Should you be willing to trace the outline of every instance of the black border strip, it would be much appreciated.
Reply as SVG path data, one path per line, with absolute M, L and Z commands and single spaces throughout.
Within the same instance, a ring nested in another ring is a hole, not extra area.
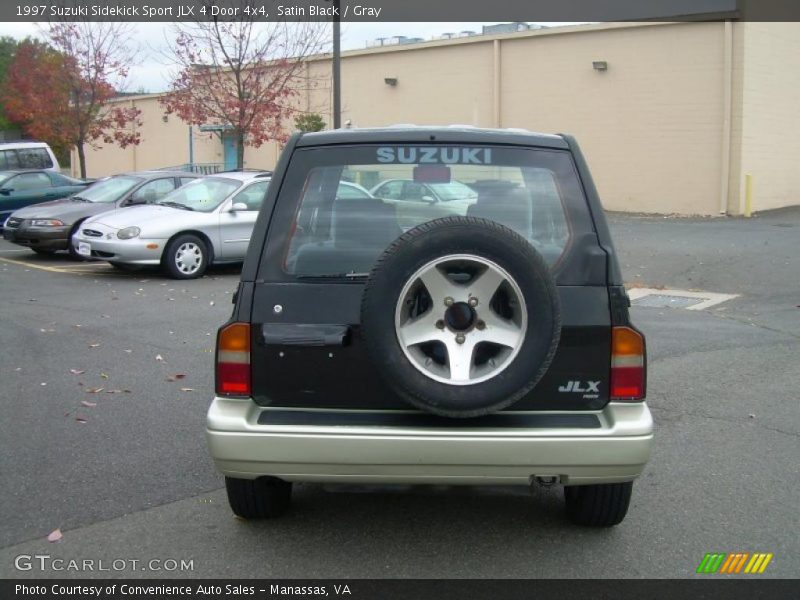
M 493 414 L 478 418 L 460 419 L 450 419 L 430 414 L 392 411 L 374 412 L 339 411 L 315 411 L 281 410 L 270 409 L 262 411 L 258 419 L 258 424 L 263 425 L 351 426 L 429 428 L 488 428 L 531 429 L 598 429 L 602 426 L 596 414 L 577 414 L 573 415 L 530 413 Z

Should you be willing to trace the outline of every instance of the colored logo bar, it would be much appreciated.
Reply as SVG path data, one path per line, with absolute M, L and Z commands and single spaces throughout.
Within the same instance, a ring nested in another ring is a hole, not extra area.
M 706 553 L 696 571 L 697 573 L 708 574 L 759 574 L 763 573 L 773 557 L 773 553 Z

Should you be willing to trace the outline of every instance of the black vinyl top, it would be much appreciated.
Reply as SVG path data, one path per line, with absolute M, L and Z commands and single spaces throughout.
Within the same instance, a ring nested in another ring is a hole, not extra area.
M 297 142 L 297 147 L 343 144 L 372 143 L 423 143 L 438 142 L 442 143 L 499 144 L 542 147 L 558 149 L 569 149 L 568 145 L 561 136 L 532 132 L 520 129 L 488 129 L 461 125 L 455 126 L 427 126 L 400 125 L 382 128 L 343 129 L 301 134 Z

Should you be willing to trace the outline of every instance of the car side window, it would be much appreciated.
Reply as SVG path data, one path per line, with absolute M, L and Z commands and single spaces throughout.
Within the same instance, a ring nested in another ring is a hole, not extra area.
M 390 199 L 395 200 L 403 198 L 403 181 L 389 181 L 379 187 L 374 191 L 375 196 L 384 199 Z
M 15 191 L 26 191 L 53 187 L 49 177 L 43 173 L 24 173 L 10 179 L 3 185 L 3 189 L 11 189 Z
M 195 180 L 197 178 L 181 177 L 179 180 L 181 186 L 185 185 Z
M 249 211 L 258 211 L 262 204 L 266 194 L 269 183 L 269 181 L 262 181 L 249 186 L 234 196 L 231 204 L 242 203 L 247 205 Z
M 410 181 L 405 183 L 405 186 L 403 192 L 402 199 L 410 201 L 421 201 L 424 196 L 434 197 L 432 193 L 422 184 Z
M 20 168 L 20 164 L 16 150 L 10 149 L 12 150 L 4 150 L 0 151 L 0 169 L 16 169 Z
M 159 179 L 146 183 L 133 193 L 131 199 L 135 201 L 150 203 L 156 202 L 175 189 L 174 178 L 169 178 Z
M 43 148 L 22 148 L 17 150 L 17 154 L 20 165 L 20 168 L 42 169 L 52 167 L 53 163 L 51 158 L 47 151 Z

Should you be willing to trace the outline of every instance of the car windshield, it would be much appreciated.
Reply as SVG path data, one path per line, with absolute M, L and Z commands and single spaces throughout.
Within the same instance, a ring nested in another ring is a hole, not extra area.
M 205 178 L 191 182 L 169 194 L 157 202 L 157 204 L 168 205 L 181 205 L 192 210 L 204 212 L 209 212 L 214 210 L 229 196 L 242 185 L 241 181 L 224 178 Z
M 98 182 L 79 192 L 75 197 L 87 201 L 97 203 L 108 203 L 116 201 L 130 190 L 137 184 L 143 180 L 142 178 L 130 176 L 116 176 Z
M 378 256 L 402 233 L 423 223 L 444 217 L 465 216 L 492 220 L 509 228 L 531 242 L 549 264 L 554 265 L 567 247 L 570 237 L 570 228 L 564 202 L 566 196 L 579 197 L 583 194 L 569 153 L 531 149 L 448 145 L 404 146 L 379 146 L 365 145 L 346 148 L 301 150 L 295 153 L 286 178 L 290 184 L 284 197 L 300 197 L 299 209 L 291 222 L 278 225 L 291 232 L 284 268 L 287 273 L 299 276 L 342 276 L 369 272 Z M 354 203 L 342 194 L 344 181 L 371 188 L 373 194 Z M 439 199 L 429 198 L 433 190 Z
M 452 181 L 448 183 L 433 183 L 429 185 L 441 200 L 445 201 L 458 200 L 462 199 L 464 200 L 477 199 L 478 193 L 467 185 L 457 181 Z

